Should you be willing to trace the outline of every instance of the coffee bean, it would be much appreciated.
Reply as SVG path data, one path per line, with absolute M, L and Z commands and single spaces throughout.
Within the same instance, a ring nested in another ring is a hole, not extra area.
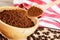
M 38 32 L 34 32 L 35 34 L 40 35 L 40 33 Z
M 29 35 L 27 38 L 27 40 L 31 40 Z
M 54 38 L 51 38 L 51 40 L 54 40 Z
M 56 34 L 55 36 L 54 34 L 54 38 L 57 38 Z
M 1 35 L 3 34 L 0 34 L 0 40 L 9 40 L 5 37 Z
M 43 28 L 38 29 L 41 31 L 42 31 L 45 29 Z
M 49 32 L 42 32 L 44 33 L 42 34 L 49 35 Z

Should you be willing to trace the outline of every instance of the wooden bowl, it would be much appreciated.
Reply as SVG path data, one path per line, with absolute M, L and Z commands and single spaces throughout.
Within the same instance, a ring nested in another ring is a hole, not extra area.
M 0 20 L 0 29 L 1 33 L 5 35 L 7 38 L 12 39 L 21 39 L 25 38 L 31 34 L 37 29 L 38 25 L 38 18 L 34 17 L 29 17 L 34 23 L 35 25 L 33 27 L 27 28 L 22 28 L 14 27 L 5 23 L 4 22 Z M 2 12 L 4 10 L 17 10 L 15 9 L 25 10 L 17 7 L 8 6 L 4 6 L 6 7 L 0 7 L 0 12 Z

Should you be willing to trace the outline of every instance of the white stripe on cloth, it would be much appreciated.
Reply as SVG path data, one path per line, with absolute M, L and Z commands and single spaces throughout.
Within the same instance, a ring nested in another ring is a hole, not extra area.
M 26 3 L 30 5 L 32 5 L 34 3 L 29 1 L 24 1 L 24 3 Z
M 60 8 L 59 7 L 55 5 L 55 6 L 50 7 L 56 12 L 60 14 Z
M 29 1 L 24 1 L 24 3 L 26 3 L 32 6 L 37 5 L 38 5 L 38 3 Z
M 48 23 L 41 21 L 40 23 L 39 21 L 39 26 L 42 26 L 51 28 L 60 29 L 60 28 L 59 28 L 56 26 L 50 23 Z
M 40 24 L 42 22 L 46 23 L 50 23 L 48 25 L 50 24 L 55 25 L 58 29 L 60 26 L 60 19 L 59 18 L 49 17 L 45 16 L 41 18 L 39 18 Z M 55 28 L 54 25 L 53 27 Z M 42 25 L 43 27 L 43 24 Z M 46 25 L 46 27 L 47 27 L 47 26 Z M 49 27 L 50 27 L 50 26 L 49 25 Z
M 60 19 L 56 18 L 50 18 L 52 19 L 60 23 Z
M 49 14 L 53 14 L 58 15 L 53 12 L 51 12 L 48 10 L 45 11 Z
M 19 4 L 23 3 L 23 0 L 13 0 L 13 4 Z
M 46 17 L 42 17 L 44 18 L 39 18 L 39 20 L 49 20 L 47 21 L 56 22 L 50 18 Z
M 23 1 L 29 1 L 27 0 L 13 0 L 13 4 L 21 4 L 25 2 Z
M 43 1 L 48 4 L 49 3 L 53 1 L 51 0 L 41 0 Z
M 52 11 L 46 10 L 45 14 L 46 13 L 46 15 L 42 16 L 42 18 L 39 18 L 40 23 L 39 24 L 40 26 L 50 27 L 50 28 L 60 29 L 59 27 L 60 27 L 60 18 L 59 18 L 60 16 L 59 15 L 60 15 L 60 8 L 56 5 L 51 7 L 52 8 L 51 10 L 54 10 L 53 12 L 51 12 Z M 53 17 L 47 15 L 56 15 Z M 55 14 L 54 11 L 56 12 Z M 56 13 L 57 13 L 57 14 Z M 59 17 L 58 16 L 59 16 Z

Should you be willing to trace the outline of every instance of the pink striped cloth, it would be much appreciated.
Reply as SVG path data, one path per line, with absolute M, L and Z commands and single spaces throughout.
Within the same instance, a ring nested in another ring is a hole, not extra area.
M 39 26 L 41 26 L 53 28 L 60 29 L 60 3 L 56 5 L 54 5 L 46 10 L 47 11 L 43 12 L 42 16 L 43 17 L 39 18 L 40 23 L 39 21 Z M 45 5 L 51 2 L 57 1 L 55 0 L 15 0 L 13 1 L 14 5 L 15 6 L 28 9 L 30 6 L 34 6 L 34 4 Z

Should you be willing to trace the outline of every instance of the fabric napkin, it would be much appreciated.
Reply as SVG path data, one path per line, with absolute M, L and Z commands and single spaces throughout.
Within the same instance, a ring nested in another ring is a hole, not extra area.
M 53 5 L 53 6 L 49 8 L 44 12 L 43 13 L 41 19 L 39 16 L 39 26 L 42 26 L 51 28 L 60 29 L 60 3 L 56 5 Z M 51 2 L 55 2 L 57 0 L 13 0 L 13 2 L 14 6 L 23 8 L 28 9 L 30 7 L 35 5 L 36 4 L 41 5 L 45 5 Z

